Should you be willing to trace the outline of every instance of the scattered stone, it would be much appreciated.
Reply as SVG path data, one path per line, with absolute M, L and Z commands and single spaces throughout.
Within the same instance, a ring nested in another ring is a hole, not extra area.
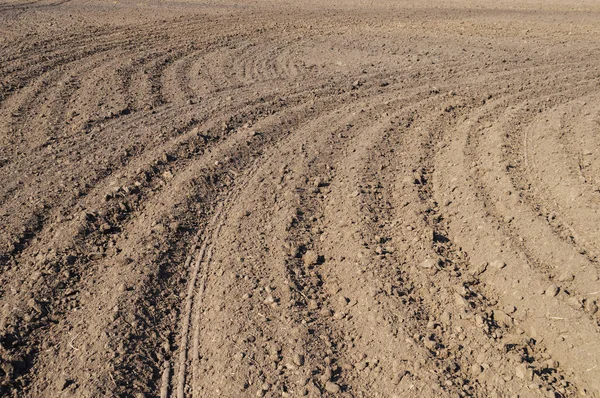
M 110 232 L 111 230 L 111 226 L 107 223 L 102 223 L 100 227 L 100 232 L 105 234 Z
M 556 369 L 556 368 L 558 365 L 556 361 L 552 359 L 548 359 L 545 364 L 548 369 Z
M 339 385 L 330 381 L 327 381 L 325 384 L 325 390 L 330 393 L 334 394 L 339 393 L 341 389 Z
M 316 252 L 312 250 L 308 250 L 304 255 L 303 258 L 305 266 L 309 266 L 317 264 L 319 260 L 319 256 Z
M 506 267 L 506 263 L 500 260 L 493 260 L 489 265 L 494 268 L 499 270 L 504 268 Z
M 262 384 L 261 389 L 263 391 L 269 391 L 271 388 L 271 384 L 267 382 L 266 382 Z
M 450 314 L 446 311 L 444 311 L 441 316 L 440 319 L 441 322 L 445 325 L 449 325 L 450 323 L 451 318 Z
M 569 282 L 574 280 L 574 275 L 571 273 L 567 271 L 566 271 L 559 275 L 560 276 L 556 279 L 560 282 Z
M 361 371 L 367 368 L 368 364 L 367 361 L 359 361 L 355 366 L 355 368 L 359 371 Z
M 578 297 L 569 297 L 566 301 L 569 306 L 574 309 L 578 310 L 582 308 L 582 304 Z
M 464 297 L 457 293 L 455 293 L 454 297 L 457 305 L 462 307 L 469 308 L 470 306 L 468 302 Z
M 494 318 L 499 325 L 509 328 L 513 326 L 514 325 L 513 320 L 509 315 L 502 311 L 496 310 L 493 311 Z
M 433 351 L 436 348 L 437 344 L 434 340 L 428 339 L 424 339 L 424 342 L 423 342 L 426 348 Z
M 471 271 L 472 275 L 477 276 L 481 275 L 482 274 L 487 270 L 488 264 L 487 262 L 482 262 L 484 263 L 481 263 Z
M 420 263 L 420 267 L 424 268 L 429 269 L 436 267 L 439 263 L 439 260 L 433 259 L 427 259 Z
M 516 367 L 515 372 L 516 376 L 522 380 L 527 381 L 533 381 L 533 371 L 532 369 L 528 367 L 526 363 L 522 363 Z
M 57 388 L 61 391 L 66 389 L 70 383 L 70 380 L 63 376 L 62 376 L 57 379 Z
M 334 319 L 339 320 L 343 319 L 346 315 L 346 313 L 340 311 L 336 311 L 333 316 Z
M 481 365 L 476 363 L 471 366 L 471 372 L 474 377 L 476 377 L 482 373 L 483 371 L 483 369 Z
M 559 293 L 559 288 L 557 285 L 553 284 L 551 284 L 545 291 L 545 293 L 547 296 L 554 297 Z
M 292 358 L 295 365 L 296 364 L 298 366 L 303 366 L 304 364 L 304 355 L 303 355 L 299 353 L 294 353 Z
M 508 305 L 503 308 L 503 309 L 507 314 L 511 314 L 515 312 L 516 312 L 516 307 L 511 305 Z
M 318 304 L 316 300 L 312 299 L 308 301 L 308 309 L 310 310 L 314 310 L 318 309 Z
M 593 301 L 589 300 L 586 302 L 585 309 L 586 311 L 591 314 L 596 314 L 594 313 L 598 312 L 598 305 Z
M 330 317 L 333 313 L 331 309 L 324 307 L 320 310 L 319 314 L 323 316 L 324 317 Z

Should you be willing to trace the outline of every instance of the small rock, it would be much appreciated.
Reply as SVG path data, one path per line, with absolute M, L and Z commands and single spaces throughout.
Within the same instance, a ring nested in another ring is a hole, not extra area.
M 343 319 L 346 315 L 347 314 L 341 311 L 335 311 L 333 317 L 334 319 L 339 320 Z
M 484 273 L 486 270 L 488 266 L 488 263 L 486 262 L 482 262 L 484 263 L 481 263 L 470 272 L 475 276 L 478 276 Z
M 504 268 L 506 267 L 506 263 L 500 260 L 495 260 L 489 263 L 490 266 L 499 270 Z
M 594 313 L 598 312 L 598 305 L 593 301 L 589 300 L 586 302 L 585 309 L 586 311 L 591 314 L 596 314 Z
M 483 371 L 483 369 L 481 365 L 476 363 L 471 366 L 471 371 L 472 375 L 476 377 L 482 373 Z
M 427 259 L 420 263 L 420 267 L 428 269 L 433 268 L 438 265 L 439 261 L 435 259 Z
M 320 315 L 321 315 L 325 317 L 330 317 L 333 313 L 333 311 L 331 309 L 324 307 L 319 311 Z
M 299 353 L 294 353 L 292 358 L 295 365 L 296 364 L 298 366 L 303 366 L 304 364 L 304 355 L 303 355 Z
M 304 255 L 303 259 L 306 266 L 314 265 L 318 263 L 319 257 L 319 256 L 316 252 L 312 250 L 308 250 Z
M 557 285 L 553 284 L 551 284 L 545 291 L 545 293 L 547 296 L 554 297 L 558 294 L 559 290 L 559 288 Z
M 511 305 L 508 305 L 503 308 L 503 309 L 507 314 L 511 314 L 515 312 L 516 311 L 516 307 Z
M 469 308 L 470 306 L 468 302 L 464 297 L 457 293 L 455 293 L 454 297 L 457 305 L 462 307 Z
M 451 318 L 450 314 L 446 311 L 444 311 L 441 316 L 440 319 L 441 322 L 445 325 L 449 325 L 450 323 Z
M 566 300 L 566 301 L 569 306 L 574 309 L 578 310 L 582 308 L 582 304 L 578 297 L 571 297 Z
M 327 381 L 325 384 L 325 390 L 330 393 L 334 394 L 339 393 L 341 389 L 339 385 L 330 381 Z
M 355 368 L 359 371 L 361 371 L 367 368 L 368 364 L 367 361 L 361 361 L 355 365 Z
M 569 282 L 574 280 L 574 275 L 571 273 L 567 271 L 559 275 L 558 279 L 556 279 L 560 282 Z
M 425 347 L 432 351 L 436 348 L 437 344 L 434 340 L 429 339 L 425 339 L 423 343 L 424 343 Z
M 548 369 L 556 369 L 557 365 L 557 363 L 556 361 L 552 359 L 548 359 L 545 364 Z
M 532 369 L 528 367 L 524 362 L 516 367 L 515 372 L 516 376 L 521 379 L 527 381 L 533 381 L 533 373 Z
M 497 310 L 493 311 L 494 318 L 498 324 L 508 328 L 512 327 L 514 325 L 513 320 L 510 316 L 505 313 L 505 312 Z
M 57 383 L 57 388 L 61 391 L 65 389 L 70 383 L 70 382 L 66 377 L 62 376 L 58 378 Z

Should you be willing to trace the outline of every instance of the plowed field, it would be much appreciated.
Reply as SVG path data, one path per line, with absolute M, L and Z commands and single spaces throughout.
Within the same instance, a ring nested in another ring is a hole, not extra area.
M 600 397 L 600 3 L 589 0 L 515 1 L 317 0 L 197 1 L 4 0 L 0 2 L 0 396 L 13 397 L 489 397 Z

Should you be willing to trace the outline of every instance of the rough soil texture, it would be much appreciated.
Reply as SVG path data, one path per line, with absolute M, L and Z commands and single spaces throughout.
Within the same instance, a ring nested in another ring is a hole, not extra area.
M 132 1 L 4 0 L 0 2 L 0 396 L 13 397 L 494 397 L 600 397 L 600 4 L 596 1 L 337 1 Z

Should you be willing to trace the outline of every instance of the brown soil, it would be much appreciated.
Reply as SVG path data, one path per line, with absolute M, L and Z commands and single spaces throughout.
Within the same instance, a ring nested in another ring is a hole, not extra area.
M 197 1 L 4 0 L 0 2 L 0 397 L 275 397 L 600 396 L 600 10 L 597 0 L 508 1 L 317 0 Z

